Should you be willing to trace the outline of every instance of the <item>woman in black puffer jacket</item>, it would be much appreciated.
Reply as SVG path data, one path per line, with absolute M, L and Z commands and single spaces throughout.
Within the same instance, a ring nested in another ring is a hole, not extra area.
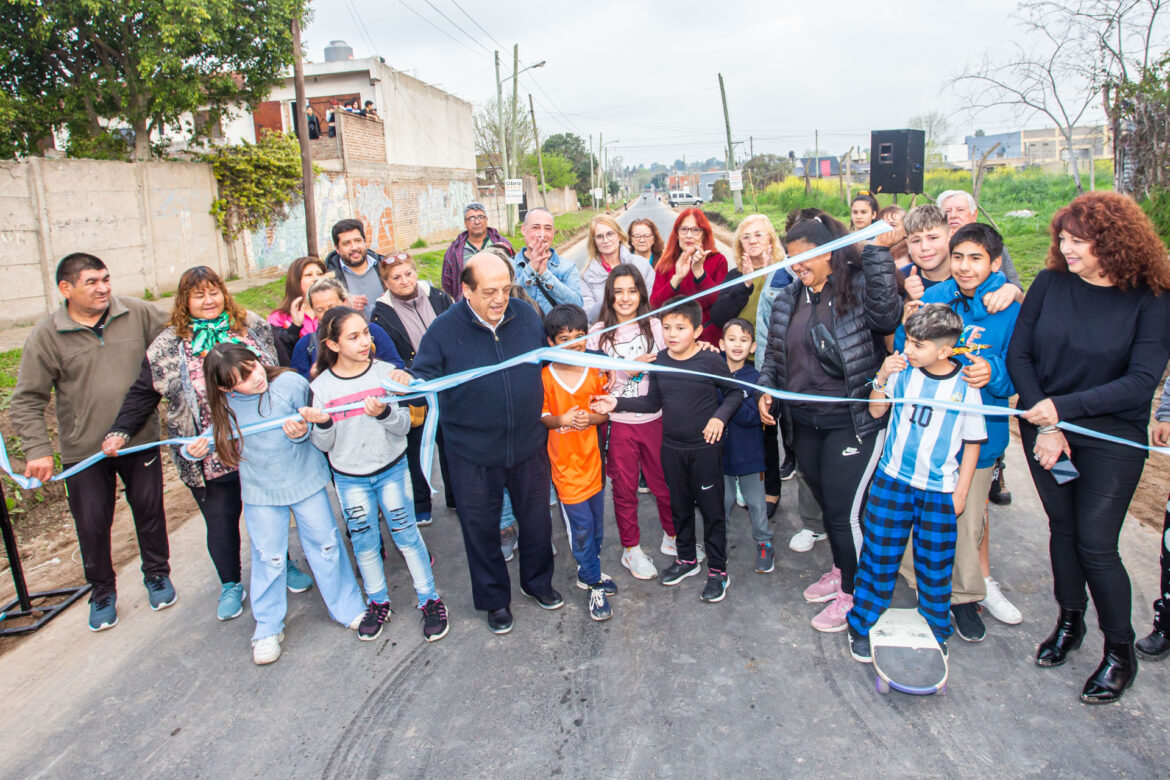
M 894 263 L 885 247 L 872 242 L 859 251 L 856 245 L 812 258 L 790 267 L 798 281 L 783 289 L 774 301 L 760 383 L 772 388 L 811 395 L 867 399 L 869 384 L 886 356 L 882 337 L 897 330 L 902 312 Z M 861 543 L 860 512 L 880 452 L 886 419 L 873 419 L 864 403 L 787 402 L 793 423 L 795 455 L 807 482 L 822 507 L 834 563 L 833 569 L 803 592 L 807 601 L 829 605 L 811 621 L 819 631 L 840 631 L 846 627 L 845 617 L 852 605 L 853 582 Z M 824 213 L 793 225 L 786 235 L 786 250 L 790 257 L 820 246 L 849 232 L 841 223 Z M 764 396 L 760 402 L 761 418 L 771 424 L 771 398 Z

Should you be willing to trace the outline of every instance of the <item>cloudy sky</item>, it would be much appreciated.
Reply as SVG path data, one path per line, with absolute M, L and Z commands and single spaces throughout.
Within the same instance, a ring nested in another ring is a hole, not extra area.
M 880 2 L 869 0 L 774 1 L 610 0 L 475 3 L 470 0 L 312 0 L 315 18 L 305 32 L 309 58 L 320 61 L 328 41 L 343 38 L 360 58 L 378 53 L 391 65 L 478 105 L 495 95 L 493 50 L 500 49 L 510 73 L 512 43 L 519 43 L 521 66 L 545 60 L 546 66 L 520 75 L 520 101 L 533 94 L 541 136 L 566 131 L 616 142 L 609 151 L 633 164 L 723 157 L 726 142 L 716 73 L 724 74 L 734 140 L 754 139 L 754 152 L 799 153 L 814 147 L 814 131 L 819 130 L 821 150 L 840 155 L 851 145 L 869 146 L 868 130 L 904 127 L 910 117 L 937 109 L 951 115 L 956 143 L 979 127 L 989 132 L 1050 125 L 1036 116 L 1019 120 L 1003 110 L 970 120 L 958 101 L 944 91 L 948 78 L 990 49 L 1020 38 L 1021 33 L 1009 18 L 1016 0 L 956 4 L 927 0 Z

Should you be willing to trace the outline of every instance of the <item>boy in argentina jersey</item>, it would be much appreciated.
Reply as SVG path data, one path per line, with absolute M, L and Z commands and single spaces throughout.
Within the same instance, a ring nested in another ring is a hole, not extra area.
M 964 381 L 959 364 L 950 357 L 964 327 L 961 318 L 946 305 L 932 304 L 923 306 L 905 321 L 906 351 L 886 358 L 874 381 L 870 397 L 870 412 L 879 417 L 895 398 L 884 448 L 868 499 L 864 519 L 865 538 L 855 583 L 854 606 L 848 616 L 851 653 L 857 661 L 870 661 L 868 633 L 891 602 L 899 565 L 911 531 L 914 537 L 914 562 L 918 585 L 918 607 L 944 651 L 951 631 L 949 612 L 957 516 L 963 511 L 978 459 L 980 445 L 988 438 L 982 415 L 934 406 L 929 401 L 981 405 L 981 394 Z

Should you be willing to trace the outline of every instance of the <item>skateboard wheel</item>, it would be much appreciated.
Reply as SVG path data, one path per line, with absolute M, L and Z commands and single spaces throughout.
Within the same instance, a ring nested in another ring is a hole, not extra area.
M 879 676 L 875 676 L 875 689 L 880 694 L 887 694 L 891 691 L 889 683 Z

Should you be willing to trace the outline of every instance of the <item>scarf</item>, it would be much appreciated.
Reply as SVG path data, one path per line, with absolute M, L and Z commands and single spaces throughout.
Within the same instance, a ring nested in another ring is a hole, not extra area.
M 202 356 L 218 344 L 226 342 L 237 343 L 243 343 L 240 338 L 231 332 L 231 323 L 226 310 L 214 319 L 192 319 L 190 323 L 192 328 L 191 349 L 195 355 Z
M 417 351 L 423 335 L 434 319 L 436 315 L 422 284 L 418 283 L 414 295 L 407 299 L 399 298 L 388 291 L 385 295 L 393 310 L 397 313 L 413 349 Z

